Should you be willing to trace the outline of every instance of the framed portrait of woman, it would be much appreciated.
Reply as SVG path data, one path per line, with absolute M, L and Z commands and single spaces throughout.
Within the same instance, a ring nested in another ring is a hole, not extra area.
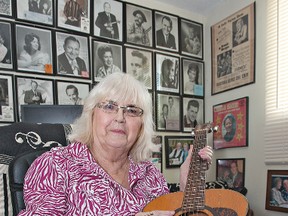
M 12 0 L 2 0 L 0 4 L 0 18 L 1 16 L 3 17 L 7 17 L 9 18 L 14 17 L 14 1 Z
M 89 41 L 87 36 L 73 33 L 72 34 L 65 32 L 56 31 L 55 34 L 56 35 L 55 39 L 56 43 L 57 63 L 57 69 L 56 71 L 57 75 L 73 77 L 77 78 L 90 79 L 91 75 L 90 68 L 90 54 Z
M 14 77 L 13 75 L 3 74 L 1 72 L 0 77 L 0 123 L 8 123 L 15 122 L 15 100 L 13 92 L 14 92 Z
M 122 72 L 123 70 L 123 52 L 122 45 L 114 44 L 108 42 L 93 40 L 92 43 L 92 56 L 93 62 L 92 60 L 93 66 L 94 82 L 98 82 L 106 76 L 115 72 Z
M 11 70 L 15 69 L 14 68 L 14 49 L 13 44 L 15 43 L 12 43 L 14 35 L 14 28 L 11 26 L 15 25 L 11 22 L 1 20 L 0 23 L 0 69 Z
M 53 66 L 52 43 L 52 33 L 50 29 L 41 28 L 25 25 L 15 24 L 16 44 L 16 69 L 19 71 L 36 73 L 48 75 L 53 75 Z

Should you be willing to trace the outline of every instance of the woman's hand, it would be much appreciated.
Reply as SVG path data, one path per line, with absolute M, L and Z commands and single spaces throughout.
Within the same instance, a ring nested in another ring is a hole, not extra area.
M 140 212 L 135 215 L 136 216 L 173 216 L 175 213 L 175 211 L 164 211 L 154 210 L 156 211 L 146 212 Z

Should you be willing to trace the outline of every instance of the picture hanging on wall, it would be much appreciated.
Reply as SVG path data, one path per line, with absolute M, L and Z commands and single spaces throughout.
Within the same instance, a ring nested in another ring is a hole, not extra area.
M 10 22 L 2 21 L 1 19 L 0 24 L 0 69 L 11 70 L 15 69 L 14 68 L 13 60 L 13 54 L 14 50 L 13 45 L 15 43 L 11 42 L 13 41 L 14 32 L 12 26 L 13 24 Z
M 152 141 L 155 146 L 153 153 L 152 151 L 152 157 L 151 155 L 150 161 L 158 168 L 161 173 L 162 171 L 162 136 L 157 135 L 152 138 Z
M 14 93 L 13 95 L 14 88 L 13 75 L 4 74 L 0 74 L 0 123 L 8 123 L 15 122 L 15 102 Z
M 10 17 L 13 17 L 14 13 L 13 9 L 14 7 L 14 1 L 12 0 L 2 0 L 0 3 L 0 16 L 12 18 Z

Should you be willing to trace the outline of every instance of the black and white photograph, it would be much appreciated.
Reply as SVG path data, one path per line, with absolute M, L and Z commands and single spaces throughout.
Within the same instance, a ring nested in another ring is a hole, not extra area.
M 156 90 L 161 91 L 165 91 L 170 92 L 179 93 L 180 73 L 180 58 L 175 56 L 168 55 L 157 53 L 155 55 L 156 83 Z
M 54 25 L 54 0 L 18 0 L 16 1 L 17 5 L 17 19 L 18 19 L 35 23 L 50 25 Z
M 21 25 L 16 24 L 16 40 L 17 70 L 25 72 L 35 72 L 43 74 L 47 74 L 49 75 L 53 74 L 52 41 L 51 36 L 51 30 Z
M 156 115 L 156 130 L 161 131 L 180 131 L 181 126 L 180 125 L 180 121 L 181 112 L 180 114 L 181 107 L 180 96 L 174 95 L 160 94 L 158 93 L 156 97 L 157 110 Z
M 181 30 L 180 32 L 181 36 L 180 45 L 181 53 L 182 55 L 186 55 L 197 58 L 202 59 L 203 59 L 203 24 L 187 20 L 181 18 L 180 20 L 181 26 Z
M 123 70 L 123 53 L 122 46 L 120 45 L 103 42 L 93 40 L 93 44 L 92 48 L 93 52 L 93 62 L 94 82 L 98 82 L 106 76 L 115 72 L 122 72 Z
M 233 30 L 233 47 L 234 47 L 248 41 L 248 32 L 249 34 L 248 29 L 249 31 L 248 22 L 248 14 L 242 17 L 233 22 L 232 26 Z
M 155 30 L 156 48 L 161 49 L 162 49 L 174 52 L 179 52 L 179 36 L 178 21 L 178 17 L 174 15 L 169 14 L 160 12 L 159 11 L 155 11 L 155 20 L 154 18 L 155 24 Z
M 204 122 L 204 103 L 203 99 L 189 97 L 183 97 L 183 132 L 191 132 L 192 128 L 196 127 L 196 125 L 205 123 Z
M 56 34 L 56 40 L 57 62 L 57 75 L 70 76 L 80 78 L 90 79 L 90 68 L 89 41 L 87 36 L 66 33 L 57 31 Z
M 58 0 L 57 3 L 57 25 L 58 27 L 85 33 L 90 34 L 90 2 L 92 1 L 86 0 Z
M 126 42 L 140 46 L 143 46 L 152 48 L 154 44 L 154 37 L 152 37 L 153 33 L 153 21 L 152 10 L 147 8 L 142 7 L 135 5 L 130 4 L 126 4 Z
M 4 16 L 11 17 L 13 16 L 13 5 L 14 1 L 10 0 L 1 0 L 0 5 L 0 16 Z
M 12 23 L 7 22 L 3 21 L 0 21 L 0 69 L 13 69 L 14 64 L 13 63 L 13 50 L 11 41 L 12 37 Z
M 148 89 L 152 89 L 152 75 L 153 77 L 152 70 L 153 65 L 152 60 L 152 51 L 145 50 L 141 49 L 131 48 L 126 47 L 126 56 L 125 54 L 126 60 L 126 73 L 130 74 L 145 85 Z
M 183 94 L 188 95 L 199 96 L 204 97 L 204 63 L 200 61 L 198 61 L 191 59 L 185 58 L 181 58 L 182 66 L 182 74 L 183 86 L 182 84 L 183 90 Z
M 155 146 L 153 147 L 155 147 L 150 158 L 149 159 L 153 164 L 155 166 L 159 169 L 160 172 L 162 172 L 162 136 L 158 135 L 156 135 L 152 137 L 152 142 Z
M 57 104 L 64 105 L 83 105 L 85 99 L 89 93 L 90 89 L 90 84 L 88 83 L 75 82 L 63 81 L 56 81 L 57 97 Z
M 94 4 L 93 17 L 94 17 L 93 24 L 93 33 L 95 36 L 118 41 L 123 41 L 123 3 L 119 1 L 111 0 L 94 0 Z
M 15 101 L 13 91 L 14 90 L 13 86 L 14 86 L 13 80 L 13 75 L 4 74 L 0 74 L 0 123 L 16 122 L 15 121 Z

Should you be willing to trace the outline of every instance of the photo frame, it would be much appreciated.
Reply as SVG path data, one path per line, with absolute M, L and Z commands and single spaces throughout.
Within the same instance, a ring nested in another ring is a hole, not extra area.
M 180 44 L 180 51 L 181 55 L 185 55 L 196 58 L 203 60 L 203 24 L 185 19 L 181 18 L 180 19 L 180 33 L 181 37 Z
M 154 14 L 155 29 L 154 33 L 155 41 L 155 48 L 173 52 L 179 52 L 179 20 L 178 16 L 166 13 L 159 11 L 155 11 Z M 167 26 L 167 28 L 164 27 Z
M 57 104 L 64 105 L 83 105 L 84 101 L 84 99 L 88 96 L 91 86 L 89 83 L 80 82 L 76 82 L 64 81 L 57 80 L 56 83 Z
M 126 43 L 149 48 L 153 48 L 154 44 L 153 32 L 154 28 L 153 17 L 153 12 L 151 9 L 147 8 L 137 5 L 126 3 L 125 13 L 126 15 L 126 23 L 125 28 L 126 30 L 125 35 L 125 39 Z M 137 25 L 136 23 L 137 20 Z
M 212 68 L 211 72 L 212 82 L 211 94 L 213 95 L 236 88 L 254 83 L 255 81 L 255 2 L 251 4 L 212 26 L 211 31 L 212 57 L 211 61 L 212 63 Z
M 193 140 L 191 136 L 165 136 L 165 154 L 166 168 L 179 168 L 185 160 L 188 154 L 189 148 L 190 150 L 190 145 L 193 144 Z
M 158 168 L 160 172 L 164 172 L 162 170 L 162 160 L 163 162 L 162 155 L 162 136 L 158 135 L 154 135 L 156 136 L 153 136 L 152 141 L 155 146 L 154 147 L 154 152 L 153 150 L 152 154 L 150 158 L 150 161 Z
M 22 20 L 28 22 L 36 23 L 44 25 L 54 26 L 54 0 L 42 0 L 36 1 L 32 0 L 16 0 L 17 15 L 16 16 L 18 20 Z
M 288 213 L 288 170 L 268 170 L 267 173 L 267 179 L 266 198 L 265 209 L 275 211 L 284 212 Z
M 94 0 L 93 3 L 93 9 L 94 7 L 93 14 L 93 35 L 97 37 L 123 42 L 123 36 L 124 22 L 123 15 L 124 5 L 122 2 L 115 0 Z
M 90 17 L 91 5 L 89 0 L 74 1 L 72 0 L 57 0 L 57 5 L 56 9 L 57 13 L 57 27 L 80 32 L 88 34 L 90 34 Z M 70 9 L 75 7 L 75 10 Z
M 21 72 L 36 73 L 48 75 L 53 75 L 53 65 L 52 42 L 52 33 L 50 29 L 40 28 L 25 25 L 15 24 L 16 31 L 15 29 L 16 37 L 16 69 Z
M 0 41 L 2 45 L 0 48 L 0 69 L 10 70 L 14 70 L 14 48 L 13 44 L 14 32 L 13 23 L 11 22 L 0 20 Z
M 179 95 L 164 94 L 158 93 L 156 96 L 156 105 L 157 103 L 156 110 L 156 130 L 159 131 L 177 131 L 179 132 L 181 128 L 181 115 L 182 117 L 181 109 L 182 111 L 181 104 L 181 99 Z
M 245 185 L 245 158 L 231 158 L 227 159 L 216 159 L 216 179 L 219 181 L 225 181 L 227 184 L 229 189 L 232 189 L 237 191 L 241 191 Z
M 180 59 L 179 57 L 156 52 L 155 55 L 155 60 L 156 80 L 156 90 L 159 91 L 178 93 L 180 92 L 180 63 Z
M 57 75 L 73 77 L 78 78 L 89 79 L 91 78 L 90 65 L 90 54 L 89 49 L 90 51 L 89 40 L 86 35 L 75 34 L 71 34 L 64 32 L 56 31 L 55 35 L 57 60 L 57 69 L 56 71 Z
M 149 50 L 140 49 L 138 48 L 126 47 L 125 49 L 126 69 L 126 73 L 130 74 L 145 85 L 148 89 L 152 89 L 153 79 L 153 52 Z
M 15 100 L 13 92 L 14 90 L 14 75 L 12 75 L 4 74 L 0 73 L 0 123 L 10 123 L 15 122 Z
M 249 99 L 248 97 L 241 98 L 219 104 L 213 106 L 213 121 L 216 126 L 217 124 L 219 128 L 217 132 L 213 133 L 213 148 L 216 149 L 230 148 L 239 147 L 244 147 L 248 146 L 248 129 L 249 123 L 248 119 Z
M 12 0 L 4 0 L 1 2 L 0 9 L 0 16 L 7 17 L 9 18 L 14 17 L 14 10 L 12 9 L 16 8 L 14 6 L 14 1 Z
M 204 85 L 205 80 L 204 73 L 205 75 L 204 66 L 204 62 L 186 58 L 181 58 L 182 79 L 183 80 L 182 89 L 182 94 L 185 95 L 198 96 L 203 98 L 204 94 L 205 84 Z
M 92 40 L 92 54 L 93 72 L 94 82 L 98 82 L 108 75 L 115 72 L 122 72 L 123 70 L 123 50 L 122 45 L 109 43 L 109 42 L 100 41 L 96 40 Z

